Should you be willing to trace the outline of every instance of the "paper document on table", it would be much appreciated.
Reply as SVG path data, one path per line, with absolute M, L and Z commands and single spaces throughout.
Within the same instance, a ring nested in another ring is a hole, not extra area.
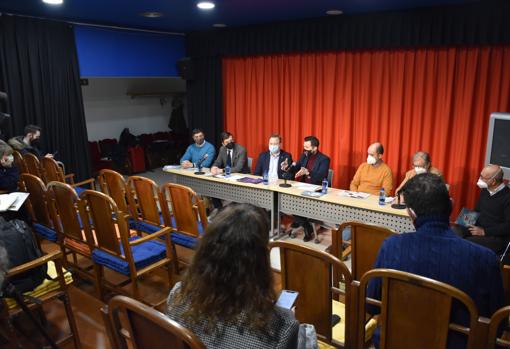
M 362 192 L 358 192 L 343 190 L 341 190 L 338 194 L 339 196 L 346 197 L 358 198 L 365 199 L 369 197 L 370 195 L 370 194 Z
M 12 192 L 14 193 L 0 195 L 0 212 L 4 212 L 8 210 L 13 211 L 18 211 L 29 195 L 28 193 L 18 192 Z
M 306 183 L 299 183 L 294 186 L 295 188 L 300 189 L 306 191 L 315 191 L 322 188 L 321 187 L 321 186 L 314 185 Z
M 388 203 L 386 204 L 393 202 L 395 198 L 396 197 L 386 197 L 385 199 L 385 203 Z
M 175 169 L 181 169 L 181 166 L 179 165 L 165 165 L 163 168 L 164 171 Z

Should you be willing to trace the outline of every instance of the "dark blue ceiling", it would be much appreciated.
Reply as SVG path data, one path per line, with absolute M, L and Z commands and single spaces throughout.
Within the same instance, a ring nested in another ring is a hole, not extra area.
M 309 18 L 325 16 L 326 11 L 332 9 L 342 10 L 346 14 L 401 10 L 423 7 L 443 5 L 455 5 L 469 3 L 477 0 L 213 0 L 217 7 L 210 11 L 199 10 L 196 6 L 197 0 L 65 0 L 63 5 L 54 6 L 45 4 L 40 0 L 0 0 L 0 11 L 4 12 L 96 24 L 179 32 L 208 29 L 215 23 L 223 23 L 230 27 L 251 24 Z M 151 19 L 142 17 L 138 14 L 148 11 L 156 11 L 164 13 L 164 17 Z

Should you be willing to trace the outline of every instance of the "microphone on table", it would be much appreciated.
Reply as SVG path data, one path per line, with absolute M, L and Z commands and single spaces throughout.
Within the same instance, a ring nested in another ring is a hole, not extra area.
M 391 207 L 395 209 L 405 209 L 407 207 L 406 204 L 401 203 L 401 194 L 402 190 L 398 190 L 396 194 L 397 199 L 397 203 L 392 204 Z
M 205 153 L 202 158 L 198 161 L 196 165 L 197 165 L 197 170 L 199 170 L 193 173 L 196 175 L 202 175 L 206 173 L 202 171 L 202 164 L 208 157 L 208 153 Z
M 284 183 L 279 184 L 279 186 L 284 188 L 288 188 L 292 186 L 291 184 L 287 183 L 287 179 L 290 168 L 295 166 L 297 162 L 293 162 L 290 166 L 287 166 L 286 170 L 283 169 L 284 165 L 288 165 L 288 158 L 286 158 L 284 162 L 281 164 L 281 168 L 284 173 L 283 180 L 284 178 Z

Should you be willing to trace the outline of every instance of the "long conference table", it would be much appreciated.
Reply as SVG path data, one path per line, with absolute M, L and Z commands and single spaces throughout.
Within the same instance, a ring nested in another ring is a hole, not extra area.
M 406 232 L 411 232 L 415 230 L 411 220 L 406 210 L 393 209 L 390 204 L 379 205 L 378 197 L 371 195 L 366 199 L 341 196 L 342 189 L 328 188 L 328 193 L 320 197 L 302 196 L 304 190 L 298 187 L 303 183 L 292 181 L 287 182 L 293 186 L 289 188 L 280 187 L 281 180 L 266 185 L 262 183 L 255 184 L 239 182 L 235 179 L 239 177 L 261 178 L 247 174 L 233 174 L 228 178 L 219 178 L 211 176 L 208 169 L 203 169 L 206 175 L 195 175 L 193 169 L 164 168 L 164 172 L 168 174 L 170 182 L 187 186 L 202 195 L 240 203 L 249 203 L 271 211 L 271 222 L 279 224 L 280 213 L 291 214 L 327 222 L 338 224 L 350 221 L 355 221 L 376 224 L 388 227 L 399 233 Z

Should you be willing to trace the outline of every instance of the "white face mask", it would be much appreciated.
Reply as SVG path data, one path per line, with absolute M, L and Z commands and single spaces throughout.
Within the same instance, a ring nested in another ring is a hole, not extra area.
M 477 182 L 477 186 L 481 189 L 486 189 L 488 188 L 488 184 L 480 178 L 479 178 Z
M 367 163 L 371 165 L 373 165 L 377 163 L 377 159 L 371 155 L 368 155 L 367 159 Z
M 427 169 L 423 167 L 415 166 L 414 169 L 417 175 L 418 174 L 422 174 L 427 172 Z
M 271 154 L 275 154 L 279 152 L 280 149 L 278 145 L 269 145 L 269 150 Z
M 5 163 L 8 167 L 9 166 L 14 162 L 14 157 L 13 155 L 9 155 L 8 156 L 7 155 L 5 159 Z

